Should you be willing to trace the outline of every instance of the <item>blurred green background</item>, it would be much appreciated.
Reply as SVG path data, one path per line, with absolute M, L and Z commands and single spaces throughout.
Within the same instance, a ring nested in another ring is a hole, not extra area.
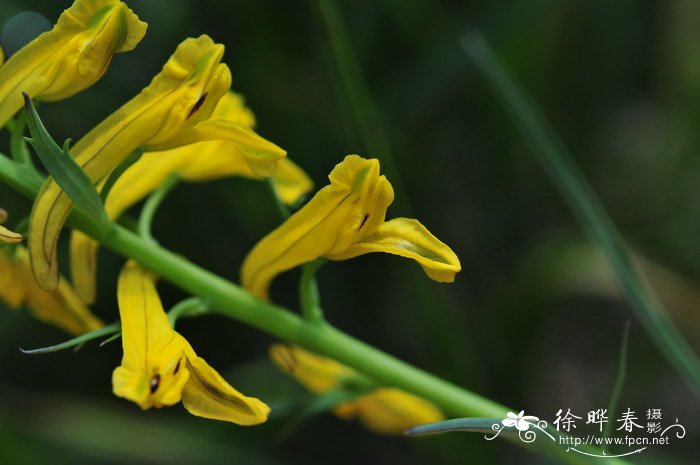
M 323 303 L 330 322 L 367 342 L 499 402 L 551 422 L 561 407 L 585 417 L 585 412 L 607 406 L 617 370 L 620 340 L 625 322 L 632 319 L 627 380 L 620 405 L 641 412 L 661 407 L 666 424 L 677 418 L 687 429 L 687 438 L 643 452 L 633 463 L 691 464 L 700 456 L 700 409 L 696 398 L 661 356 L 620 295 L 612 275 L 537 164 L 496 99 L 459 47 L 462 32 L 478 28 L 528 88 L 572 151 L 677 322 L 694 347 L 700 350 L 700 155 L 700 3 L 694 0 L 644 1 L 565 0 L 337 2 L 365 77 L 388 142 L 387 153 L 370 153 L 352 117 L 317 3 L 295 1 L 129 0 L 128 4 L 150 27 L 136 51 L 116 56 L 104 79 L 74 98 L 40 107 L 46 125 L 57 139 L 76 139 L 144 87 L 183 38 L 205 33 L 224 44 L 236 91 L 243 93 L 258 119 L 258 132 L 286 149 L 321 187 L 333 166 L 350 152 L 378 158 L 400 194 L 388 217 L 416 216 L 459 255 L 464 268 L 452 286 L 429 281 L 415 264 L 389 255 L 371 255 L 325 266 L 319 277 Z M 121 464 L 260 463 L 312 464 L 399 463 L 406 464 L 551 463 L 505 442 L 487 442 L 482 435 L 461 433 L 423 439 L 375 436 L 354 422 L 344 422 L 326 413 L 309 419 L 291 432 L 285 426 L 309 396 L 265 359 L 270 338 L 233 321 L 214 316 L 184 321 L 178 327 L 200 354 L 245 393 L 266 399 L 275 412 L 269 423 L 250 429 L 191 417 L 181 406 L 144 412 L 111 394 L 111 372 L 122 359 L 119 342 L 41 356 L 22 356 L 16 347 L 41 347 L 67 339 L 65 334 L 33 320 L 26 312 L 1 311 L 0 322 L 0 461 L 7 464 Z M 156 216 L 155 233 L 162 244 L 228 279 L 237 280 L 240 262 L 256 241 L 278 224 L 277 212 L 264 184 L 239 178 L 179 186 Z M 102 250 L 99 295 L 95 312 L 106 321 L 116 320 L 116 277 L 123 259 Z M 1 0 L 0 25 L 24 11 L 36 11 L 53 23 L 70 1 Z M 279 277 L 272 289 L 275 301 L 296 309 L 296 270 Z M 29 212 L 30 202 L 0 185 L 0 203 L 17 221 Z M 16 24 L 1 35 L 9 52 L 42 24 Z M 160 287 L 167 306 L 186 296 L 164 283 Z

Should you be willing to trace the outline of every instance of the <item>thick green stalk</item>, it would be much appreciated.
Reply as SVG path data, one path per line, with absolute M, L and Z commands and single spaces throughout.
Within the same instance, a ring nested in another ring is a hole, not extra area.
M 318 325 L 274 304 L 260 300 L 242 288 L 210 272 L 114 223 L 107 228 L 96 225 L 79 211 L 74 210 L 70 215 L 69 224 L 94 238 L 110 249 L 126 257 L 132 258 L 156 272 L 164 279 L 205 301 L 213 311 L 248 324 L 280 339 L 297 344 L 315 352 L 329 356 L 362 372 L 380 384 L 397 387 L 425 398 L 437 404 L 450 416 L 504 417 L 509 409 L 495 402 L 428 373 L 379 350 L 328 325 Z M 0 154 L 0 180 L 31 198 L 37 194 L 40 183 L 35 174 L 15 168 L 15 164 Z M 599 464 L 596 459 L 566 452 L 564 448 L 544 440 L 528 445 L 516 440 L 517 444 L 537 451 L 559 456 L 564 461 L 571 464 Z M 608 459 L 605 465 L 623 465 L 628 462 L 617 459 Z
M 700 360 L 674 324 L 656 295 L 649 287 L 633 264 L 626 246 L 611 218 L 566 147 L 539 109 L 522 87 L 505 69 L 482 36 L 473 32 L 462 41 L 463 49 L 485 78 L 508 111 L 514 123 L 523 135 L 531 150 L 558 189 L 581 224 L 606 255 L 638 318 L 667 359 L 684 378 L 696 395 L 700 395 Z

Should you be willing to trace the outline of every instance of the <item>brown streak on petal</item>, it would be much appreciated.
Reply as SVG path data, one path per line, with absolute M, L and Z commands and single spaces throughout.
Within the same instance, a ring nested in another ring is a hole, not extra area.
M 219 390 L 202 378 L 188 360 L 187 362 L 188 368 L 192 376 L 189 378 L 196 382 L 218 402 L 226 406 L 232 407 L 249 415 L 255 415 L 255 413 L 246 403 L 239 399 L 231 396 Z
M 190 111 L 188 115 L 188 119 L 193 116 L 193 114 L 197 112 L 205 102 L 208 93 L 204 93 L 195 104 Z
M 362 229 L 362 228 L 365 224 L 369 218 L 371 216 L 367 213 L 365 213 L 364 217 L 359 227 L 358 226 L 358 231 Z

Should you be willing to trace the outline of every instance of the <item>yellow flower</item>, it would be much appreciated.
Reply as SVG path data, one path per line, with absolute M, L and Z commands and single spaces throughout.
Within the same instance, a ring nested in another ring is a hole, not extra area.
M 17 246 L 14 251 L 6 250 L 0 250 L 0 299 L 6 302 L 9 307 L 15 309 L 26 306 L 36 318 L 60 328 L 72 334 L 78 335 L 102 327 L 103 323 L 91 313 L 89 309 L 83 304 L 68 283 L 61 279 L 58 287 L 55 291 L 47 292 L 40 288 L 36 283 L 32 275 L 29 262 L 28 254 L 25 248 Z
M 10 57 L 0 68 L 0 126 L 4 125 L 24 104 L 21 93 L 25 92 L 33 98 L 46 101 L 54 101 L 67 98 L 89 87 L 104 74 L 114 53 L 132 50 L 144 36 L 147 26 L 123 2 L 115 0 L 76 0 L 72 6 L 63 12 L 53 29 L 42 34 Z
M 354 400 L 337 406 L 334 410 L 335 414 L 346 419 L 357 417 L 367 428 L 378 433 L 389 434 L 399 434 L 416 425 L 445 420 L 442 412 L 431 402 L 396 388 L 379 388 Z M 319 356 L 298 347 L 276 344 L 270 348 L 270 357 L 277 366 L 294 377 L 303 385 L 313 393 L 320 394 L 337 389 L 342 389 L 345 382 L 358 374 L 354 370 L 331 359 Z
M 336 260 L 344 260 L 372 252 L 384 252 L 410 258 L 418 262 L 430 278 L 442 282 L 452 282 L 456 273 L 462 270 L 458 258 L 450 248 L 436 238 L 417 220 L 402 218 L 385 221 L 385 214 L 394 197 L 392 186 L 385 177 L 379 175 L 379 162 L 375 159 L 365 159 L 355 155 L 349 155 L 328 175 L 331 183 L 322 189 L 301 209 L 280 226 L 265 237 L 253 248 L 244 261 L 241 274 L 243 286 L 256 295 L 267 299 L 270 283 L 277 274 L 320 257 Z
M 181 400 L 188 411 L 196 416 L 227 421 L 243 425 L 254 425 L 266 421 L 270 410 L 268 406 L 259 400 L 245 396 L 233 388 L 211 367 L 202 358 L 197 356 L 188 342 L 178 333 L 171 328 L 156 290 L 154 275 L 131 260 L 125 266 L 120 276 L 118 286 L 118 298 L 122 332 L 123 357 L 121 366 L 114 370 L 112 380 L 114 394 L 135 402 L 143 409 L 173 405 Z
M 182 42 L 160 72 L 144 90 L 83 137 L 71 150 L 77 162 L 94 183 L 98 183 L 138 148 L 148 151 L 160 151 L 207 140 L 227 140 L 234 144 L 244 157 L 252 172 L 259 176 L 270 176 L 278 163 L 287 153 L 243 125 L 220 119 L 211 118 L 215 106 L 231 85 L 231 76 L 228 67 L 220 62 L 224 49 L 223 45 L 215 44 L 207 35 L 195 39 L 188 39 Z M 29 247 L 34 274 L 41 286 L 49 290 L 56 287 L 58 274 L 56 255 L 56 245 L 60 231 L 73 203 L 52 178 L 43 185 L 34 205 L 29 232 Z
M 144 198 L 173 175 L 190 182 L 206 181 L 229 176 L 241 176 L 259 179 L 252 171 L 235 144 L 228 141 L 205 141 L 162 152 L 150 152 L 143 155 L 141 159 L 124 172 L 111 189 L 105 201 L 105 209 L 109 217 L 113 219 L 117 218 L 130 207 Z M 86 303 L 92 303 L 95 298 L 96 289 L 97 253 L 100 243 L 75 229 L 71 236 L 71 274 L 76 291 Z M 305 172 L 286 157 L 279 162 L 278 167 L 272 176 L 283 200 L 288 203 L 292 203 L 312 188 L 313 184 Z M 222 97 L 211 116 L 250 128 L 254 126 L 255 120 L 253 114 L 245 105 L 241 96 L 230 91 Z

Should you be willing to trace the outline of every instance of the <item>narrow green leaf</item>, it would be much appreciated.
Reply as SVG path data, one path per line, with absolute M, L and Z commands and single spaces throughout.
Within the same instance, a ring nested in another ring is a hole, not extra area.
M 102 347 L 113 341 L 117 340 L 117 339 L 121 338 L 121 331 L 119 331 L 108 338 L 102 341 L 99 345 L 99 347 Z
M 420 436 L 459 431 L 464 432 L 494 433 L 493 425 L 501 425 L 501 420 L 497 418 L 459 418 L 438 422 L 425 424 L 416 426 L 406 431 L 405 434 L 411 436 Z M 502 426 L 504 432 L 517 431 L 515 428 Z
M 22 353 L 31 355 L 38 354 L 44 354 L 81 346 L 89 341 L 114 334 L 119 333 L 121 328 L 120 323 L 117 322 L 89 332 L 59 344 L 41 348 L 26 350 L 19 348 Z
M 487 42 L 478 32 L 472 32 L 464 37 L 461 43 L 463 50 L 493 89 L 530 148 L 535 157 L 554 183 L 584 229 L 604 252 L 637 317 L 671 365 L 681 374 L 695 394 L 700 396 L 700 360 L 667 313 L 663 305 L 633 264 L 626 244 L 602 203 L 578 166 L 575 160 L 552 126 L 520 83 L 505 68 Z
M 23 94 L 25 99 L 25 109 L 28 124 L 32 138 L 25 139 L 32 144 L 39 158 L 49 173 L 79 209 L 83 211 L 90 219 L 98 223 L 107 224 L 108 219 L 103 207 L 102 201 L 94 186 L 90 180 L 69 154 L 68 147 L 70 139 L 65 142 L 63 148 L 59 147 L 50 136 L 42 122 L 28 94 Z

